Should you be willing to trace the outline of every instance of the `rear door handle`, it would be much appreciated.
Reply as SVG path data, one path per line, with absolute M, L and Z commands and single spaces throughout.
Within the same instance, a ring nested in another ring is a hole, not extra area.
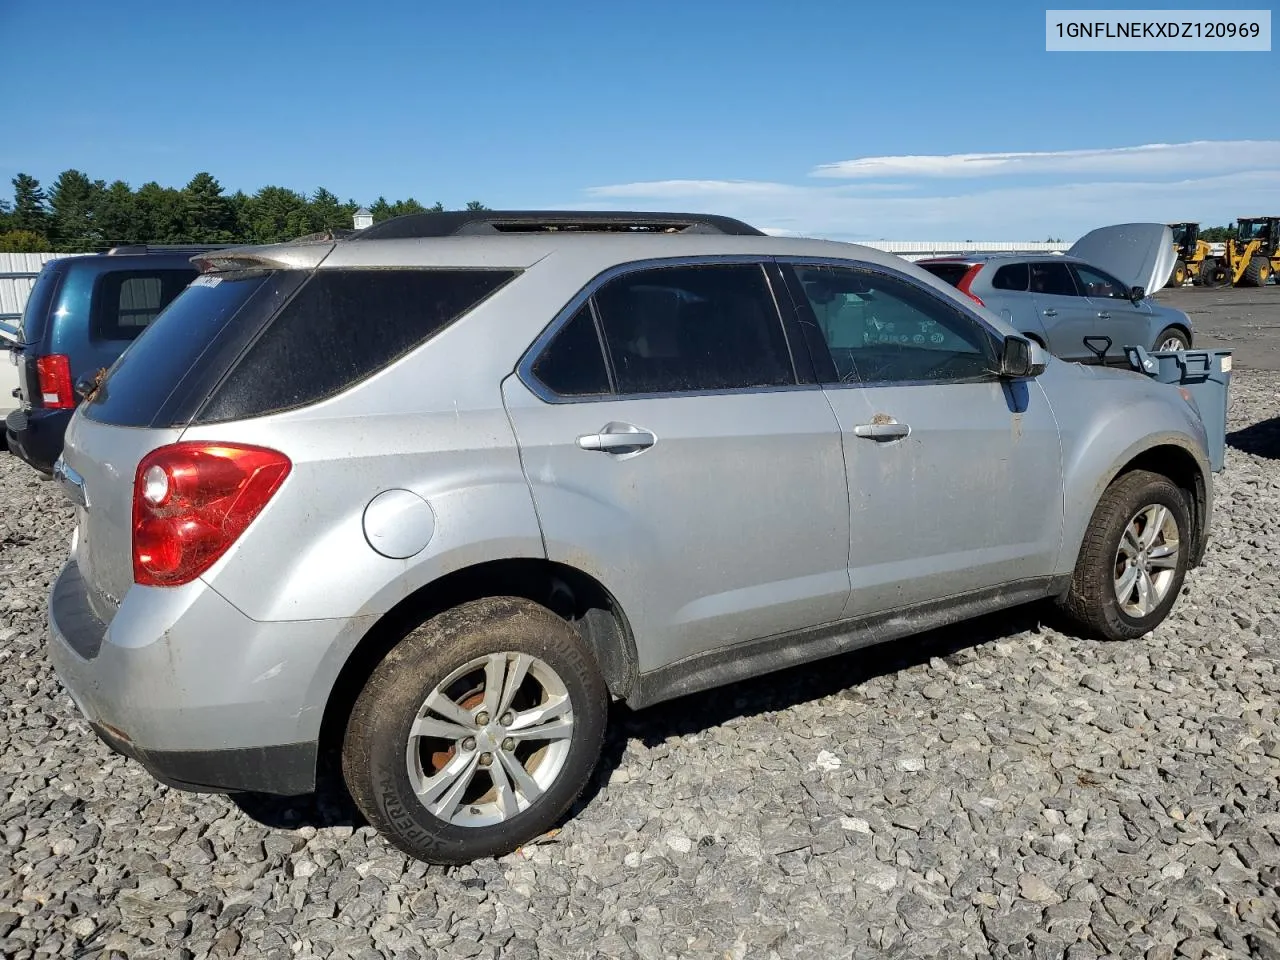
M 611 422 L 600 429 L 599 433 L 580 436 L 576 439 L 578 446 L 585 450 L 618 453 L 638 452 L 653 446 L 656 442 L 656 435 L 632 424 Z
M 1097 315 L 1098 319 L 1107 320 L 1111 319 L 1111 315 L 1106 312 L 1099 312 Z
M 873 423 L 856 425 L 854 429 L 855 435 L 862 438 L 868 438 L 882 441 L 902 438 L 908 436 L 910 432 L 910 425 L 899 423 Z
M 1056 317 L 1058 312 L 1054 309 L 1047 309 L 1043 311 L 1043 315 L 1047 317 Z

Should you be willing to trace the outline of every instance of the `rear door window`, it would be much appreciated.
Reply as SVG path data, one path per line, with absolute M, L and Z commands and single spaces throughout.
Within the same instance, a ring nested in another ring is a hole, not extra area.
M 1077 289 L 1066 264 L 1059 262 L 1035 262 L 1030 265 L 1030 280 L 1031 292 L 1048 295 L 1078 296 Z
M 992 287 L 995 289 L 1011 291 L 1026 292 L 1029 286 L 1029 269 L 1027 263 L 1006 264 L 997 270 L 992 280 Z
M 197 275 L 196 269 L 154 269 L 150 270 L 109 272 L 100 277 L 96 286 L 91 336 L 96 339 L 128 341 L 135 339 L 158 315 Z
M 761 264 L 708 264 L 638 270 L 607 282 L 594 297 L 619 394 L 626 395 L 746 389 L 794 384 L 797 379 L 780 317 Z
M 563 397 L 577 397 L 610 394 L 611 386 L 602 346 L 589 303 L 583 306 L 555 335 L 533 363 L 531 374 L 544 386 L 552 392 Z

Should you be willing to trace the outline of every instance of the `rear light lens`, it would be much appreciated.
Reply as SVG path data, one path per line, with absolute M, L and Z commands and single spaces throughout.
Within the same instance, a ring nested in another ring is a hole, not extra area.
M 975 280 L 983 265 L 981 264 L 975 264 L 968 269 L 957 285 L 957 289 L 961 291 L 972 300 L 981 306 L 985 306 L 984 302 L 976 295 L 970 292 L 970 284 Z
M 50 409 L 63 409 L 74 408 L 76 404 L 68 356 L 54 354 L 37 358 L 36 362 L 38 387 L 43 406 Z
M 190 582 L 210 568 L 238 538 L 276 492 L 291 470 L 291 460 L 277 451 L 248 445 L 184 442 L 156 449 L 140 462 L 135 477 L 132 519 L 133 570 L 135 583 L 147 586 L 175 586 Z

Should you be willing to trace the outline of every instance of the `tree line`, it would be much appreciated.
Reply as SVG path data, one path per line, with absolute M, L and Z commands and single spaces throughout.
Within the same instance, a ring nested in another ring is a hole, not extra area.
M 272 243 L 333 229 L 352 228 L 354 212 L 361 206 L 353 200 L 344 201 L 322 187 L 309 194 L 278 186 L 267 186 L 250 195 L 240 191 L 227 195 L 218 180 L 207 172 L 198 173 L 182 188 L 163 187 L 154 181 L 135 189 L 123 181 L 92 180 L 83 172 L 72 169 L 63 172 L 46 191 L 35 177 L 21 173 L 12 179 L 13 200 L 0 199 L 0 252 L 90 252 L 131 243 Z M 428 207 L 413 198 L 389 202 L 382 196 L 368 206 L 375 222 L 403 214 L 445 210 L 440 202 Z M 471 201 L 466 210 L 489 209 L 478 201 Z

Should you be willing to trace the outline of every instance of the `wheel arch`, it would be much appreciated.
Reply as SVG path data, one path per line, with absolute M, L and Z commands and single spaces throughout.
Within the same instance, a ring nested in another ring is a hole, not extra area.
M 1194 344 L 1193 335 L 1189 324 L 1176 320 L 1163 323 L 1157 331 L 1154 346 L 1159 347 L 1159 340 L 1166 331 L 1174 331 L 1182 334 L 1185 338 L 1188 345 L 1191 346 Z
M 1193 526 L 1192 550 L 1189 559 L 1189 567 L 1195 567 L 1202 561 L 1207 542 L 1208 519 L 1211 507 L 1210 498 L 1211 493 L 1202 467 L 1194 454 L 1178 443 L 1160 442 L 1143 449 L 1131 452 L 1117 463 L 1097 484 L 1089 513 L 1092 518 L 1103 495 L 1120 477 L 1138 470 L 1146 470 L 1166 477 L 1186 493 Z M 1078 555 L 1080 544 L 1076 542 L 1073 556 Z
M 377 619 L 348 654 L 326 698 L 319 739 L 322 751 L 341 743 L 348 715 L 371 673 L 391 649 L 420 624 L 436 614 L 466 602 L 493 596 L 516 596 L 541 604 L 571 623 L 591 648 L 610 693 L 622 699 L 633 690 L 638 674 L 638 658 L 630 624 L 613 594 L 592 576 L 572 566 L 540 558 L 513 558 L 482 562 L 453 571 L 418 588 Z
M 1108 486 L 1121 476 L 1136 470 L 1146 470 L 1166 477 L 1187 494 L 1193 529 L 1193 547 L 1190 559 L 1190 566 L 1195 567 L 1201 562 L 1207 543 L 1207 521 L 1209 506 L 1209 493 L 1204 475 L 1195 457 L 1183 447 L 1171 444 L 1164 444 L 1147 449 L 1135 456 L 1122 466 L 1111 479 Z

